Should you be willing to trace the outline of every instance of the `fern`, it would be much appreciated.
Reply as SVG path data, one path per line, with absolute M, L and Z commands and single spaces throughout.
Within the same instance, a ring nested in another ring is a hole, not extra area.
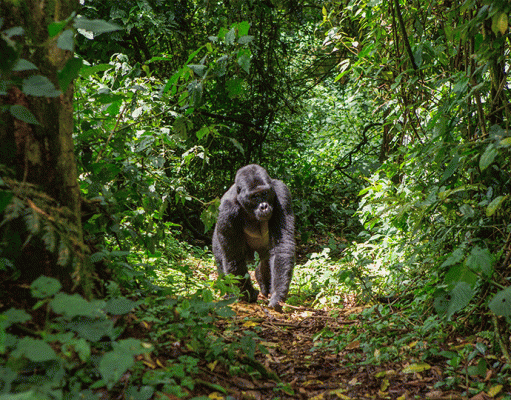
M 60 206 L 55 200 L 42 191 L 37 186 L 24 182 L 20 182 L 8 177 L 0 177 L 0 190 L 7 190 L 12 192 L 14 196 L 1 215 L 3 217 L 0 227 L 12 224 L 12 228 L 19 231 L 19 219 L 23 221 L 26 228 L 26 237 L 22 246 L 24 247 L 35 237 L 41 238 L 46 250 L 56 255 L 58 266 L 67 266 L 72 259 L 83 259 L 83 257 L 74 257 L 75 253 L 84 251 L 79 241 L 80 235 L 79 228 L 76 223 L 76 217 L 68 208 Z M 8 240 L 3 245 L 9 246 Z
M 59 244 L 59 246 L 57 264 L 61 266 L 66 266 L 70 260 L 71 254 L 70 247 L 66 246 L 65 242 L 61 240 Z
M 31 234 L 36 235 L 40 232 L 41 228 L 41 220 L 37 213 L 31 208 L 27 208 L 24 217 L 23 217 L 25 221 L 27 229 Z
M 57 235 L 54 229 L 51 224 L 46 221 L 45 220 L 43 231 L 44 229 L 44 232 L 42 236 L 42 239 L 45 245 L 47 250 L 53 253 L 55 252 L 57 243 L 58 241 Z

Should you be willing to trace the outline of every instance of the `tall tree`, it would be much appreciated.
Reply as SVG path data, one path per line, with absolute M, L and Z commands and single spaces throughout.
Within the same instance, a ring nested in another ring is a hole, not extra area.
M 14 194 L 4 213 L 4 221 L 10 221 L 1 233 L 9 240 L 16 269 L 28 280 L 44 274 L 59 278 L 66 289 L 70 289 L 79 281 L 83 284 L 88 281 L 88 273 L 83 272 L 84 260 L 84 249 L 80 216 L 80 194 L 75 157 L 73 150 L 73 76 L 79 68 L 81 62 L 73 57 L 73 12 L 78 8 L 79 0 L 57 0 L 51 3 L 40 0 L 29 0 L 21 2 L 1 2 L 0 14 L 4 16 L 2 38 L 2 88 L 1 104 L 3 112 L 0 127 L 0 142 L 2 146 L 0 162 L 12 172 L 9 177 L 2 171 L 3 181 L 7 189 Z M 1 253 L 5 256 L 8 249 L 4 249 Z

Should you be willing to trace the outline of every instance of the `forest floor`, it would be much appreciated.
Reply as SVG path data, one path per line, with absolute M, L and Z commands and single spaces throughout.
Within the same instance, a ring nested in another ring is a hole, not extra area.
M 358 341 L 351 343 L 342 351 L 329 351 L 325 349 L 314 349 L 314 336 L 327 326 L 330 331 L 340 333 L 347 325 L 358 324 L 356 314 L 361 312 L 361 307 L 345 308 L 333 318 L 329 311 L 309 309 L 302 307 L 279 314 L 269 310 L 260 305 L 237 303 L 233 307 L 237 315 L 236 322 L 248 330 L 258 326 L 257 334 L 262 340 L 261 344 L 269 350 L 268 354 L 256 354 L 256 359 L 266 371 L 264 379 L 258 380 L 231 376 L 225 371 L 205 371 L 202 379 L 227 388 L 230 396 L 209 394 L 209 398 L 256 399 L 394 399 L 400 400 L 417 399 L 445 400 L 468 399 L 459 392 L 438 390 L 432 386 L 442 379 L 443 366 L 426 364 L 427 369 L 407 362 L 391 362 L 378 365 L 357 365 L 350 360 L 350 354 L 362 352 L 361 345 Z M 481 392 L 469 400 L 483 400 L 492 398 Z M 271 376 L 280 378 L 280 383 Z

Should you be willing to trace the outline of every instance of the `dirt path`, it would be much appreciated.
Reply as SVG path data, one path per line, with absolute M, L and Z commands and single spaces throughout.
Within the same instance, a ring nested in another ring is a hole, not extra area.
M 357 319 L 347 318 L 350 314 L 356 314 L 360 309 L 346 309 L 334 319 L 327 311 L 302 309 L 290 310 L 282 314 L 273 313 L 260 305 L 238 303 L 233 306 L 237 314 L 235 323 L 246 330 L 255 332 L 269 352 L 267 355 L 256 351 L 256 358 L 259 364 L 254 366 L 262 372 L 264 377 L 260 380 L 226 376 L 225 374 L 209 375 L 217 384 L 229 388 L 229 397 L 220 396 L 217 398 L 248 399 L 396 399 L 400 400 L 417 399 L 462 399 L 461 393 L 445 392 L 434 389 L 433 385 L 442 379 L 442 370 L 437 366 L 428 365 L 427 369 L 414 371 L 407 362 L 372 365 L 351 364 L 352 354 L 363 352 L 361 343 L 353 342 L 341 351 L 330 351 L 326 349 L 313 349 L 315 336 L 325 328 L 337 335 L 342 333 L 343 329 L 359 325 Z M 472 400 L 484 400 L 486 397 L 473 397 Z

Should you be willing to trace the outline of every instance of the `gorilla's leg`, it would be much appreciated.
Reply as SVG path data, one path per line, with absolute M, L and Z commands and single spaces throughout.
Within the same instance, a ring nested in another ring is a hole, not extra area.
M 259 265 L 256 269 L 255 274 L 256 278 L 262 293 L 267 298 L 271 289 L 271 273 L 270 269 L 269 258 L 261 260 Z
M 245 260 L 241 261 L 236 261 L 226 262 L 222 265 L 224 266 L 223 271 L 226 274 L 232 274 L 239 277 L 239 282 L 240 296 L 241 300 L 251 303 L 256 302 L 258 297 L 259 291 L 254 288 L 251 282 Z

